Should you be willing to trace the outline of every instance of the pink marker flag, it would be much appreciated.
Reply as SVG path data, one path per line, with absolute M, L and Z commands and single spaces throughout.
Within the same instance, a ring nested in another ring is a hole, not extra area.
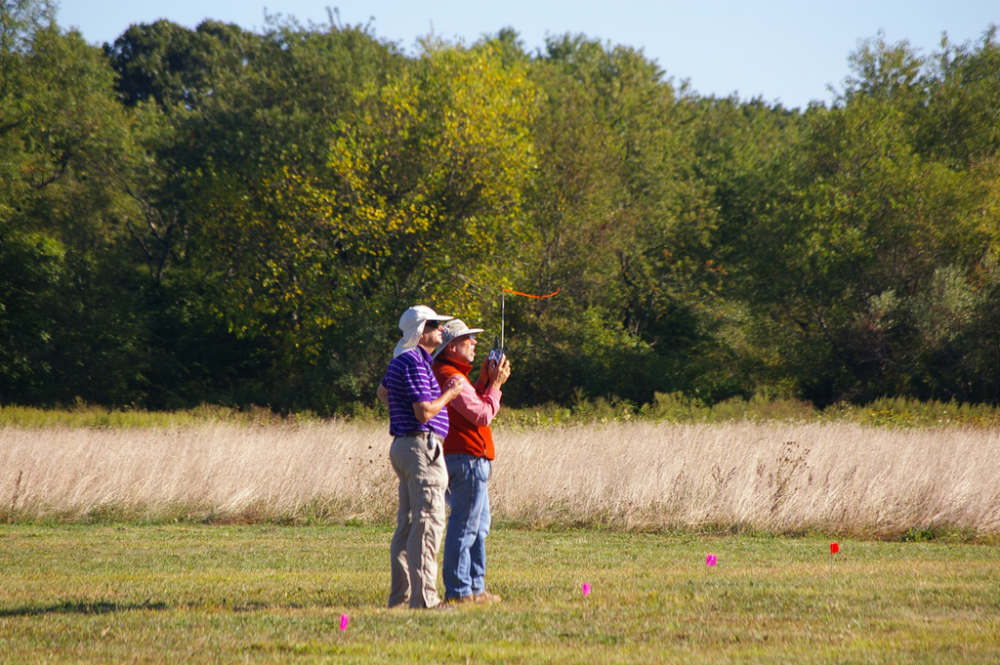
M 340 621 L 340 631 L 346 631 L 348 627 L 350 619 L 347 615 L 343 614 L 342 613 Z
M 839 544 L 836 542 L 830 544 L 830 550 L 831 554 L 834 554 L 839 553 Z
M 706 565 L 712 567 L 716 566 L 717 562 L 717 556 L 713 554 L 708 554 L 706 558 Z
M 589 595 L 589 594 L 591 590 L 591 586 L 587 583 L 583 583 L 582 588 L 582 594 L 585 596 Z

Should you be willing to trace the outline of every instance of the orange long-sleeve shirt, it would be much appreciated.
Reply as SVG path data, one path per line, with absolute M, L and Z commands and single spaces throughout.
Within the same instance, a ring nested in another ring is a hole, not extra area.
M 486 385 L 486 371 L 482 371 L 476 385 L 472 384 L 468 376 L 472 366 L 449 359 L 438 359 L 432 364 L 432 369 L 440 385 L 446 385 L 452 376 L 458 375 L 464 378 L 462 393 L 448 404 L 449 430 L 443 445 L 444 454 L 466 454 L 493 460 L 495 456 L 495 452 L 489 424 L 500 408 L 501 391 L 495 387 Z

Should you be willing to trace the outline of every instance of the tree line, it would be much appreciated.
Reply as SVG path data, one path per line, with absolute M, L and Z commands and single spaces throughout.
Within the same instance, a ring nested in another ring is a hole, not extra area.
M 309 24 L 273 17 L 260 32 L 207 20 L 193 30 L 165 21 L 130 26 L 113 44 L 88 45 L 78 32 L 59 27 L 54 6 L 43 0 L 7 0 L 0 21 L 0 403 L 34 405 L 89 403 L 171 410 L 204 402 L 344 414 L 371 403 L 397 336 L 398 315 L 419 302 L 487 329 L 485 344 L 500 332 L 502 288 L 558 295 L 541 301 L 508 295 L 504 303 L 505 336 L 514 370 L 505 398 L 515 406 L 574 403 L 599 397 L 643 405 L 660 393 L 681 393 L 711 403 L 734 396 L 783 395 L 825 404 L 893 396 L 996 404 L 1000 397 L 1000 48 L 992 26 L 974 43 L 947 42 L 930 55 L 875 35 L 849 56 L 852 74 L 827 102 L 795 110 L 761 100 L 702 96 L 635 49 L 576 35 L 551 36 L 543 49 L 529 53 L 512 28 L 467 45 L 428 38 L 410 55 L 363 25 Z

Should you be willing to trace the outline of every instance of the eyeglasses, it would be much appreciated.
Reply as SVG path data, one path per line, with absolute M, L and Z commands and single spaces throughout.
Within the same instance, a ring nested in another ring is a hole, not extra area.
M 425 332 L 432 331 L 436 329 L 440 326 L 441 322 L 436 320 L 434 320 L 425 322 L 424 329 Z

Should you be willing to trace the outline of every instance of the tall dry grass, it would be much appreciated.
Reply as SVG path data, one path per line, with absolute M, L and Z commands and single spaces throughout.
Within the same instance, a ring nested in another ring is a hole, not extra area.
M 539 524 L 599 524 L 627 528 L 736 528 L 781 533 L 811 530 L 885 536 L 950 529 L 992 536 L 1000 533 L 1000 431 L 979 429 L 891 430 L 844 424 L 763 424 L 673 425 L 642 422 L 601 426 L 536 429 L 504 428 L 495 433 L 498 454 L 490 487 L 494 520 Z M 391 520 L 395 511 L 395 479 L 386 456 L 390 440 L 383 425 L 332 423 L 286 427 L 234 427 L 221 424 L 188 428 L 128 430 L 1 428 L 0 433 L 0 517 L 7 520 L 142 519 L 210 519 L 232 521 Z
M 243 427 L 221 424 L 184 428 L 158 429 L 0 428 L 0 512 L 8 519 L 76 519 L 118 517 L 133 519 L 202 519 L 255 520 L 382 518 L 394 513 L 388 507 L 395 495 L 388 459 L 386 427 L 336 424 L 308 426 Z
M 640 423 L 633 425 L 570 429 L 548 436 L 525 431 L 510 435 L 496 445 L 503 455 L 490 498 L 503 516 L 542 522 L 580 520 L 636 527 L 699 527 L 746 528 L 772 532 L 815 530 L 894 536 L 911 529 L 963 529 L 986 535 L 1000 533 L 1000 432 L 963 429 L 913 430 L 876 429 L 847 424 L 772 425 L 741 423 L 671 426 Z

